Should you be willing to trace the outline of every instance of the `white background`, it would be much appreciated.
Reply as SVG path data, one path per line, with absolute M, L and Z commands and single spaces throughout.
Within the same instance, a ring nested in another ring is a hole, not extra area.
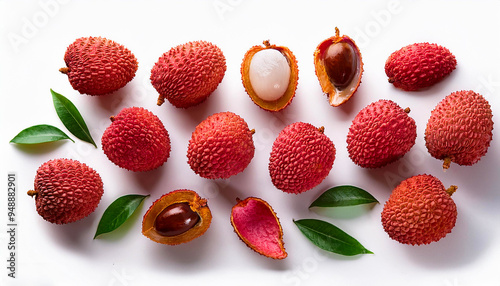
M 491 1 L 262 1 L 220 0 L 197 1 L 0 1 L 0 32 L 1 156 L 0 229 L 0 285 L 131 285 L 195 283 L 199 285 L 353 285 L 498 285 L 500 195 L 499 191 L 498 160 L 500 153 L 500 82 L 498 45 L 500 41 L 499 2 Z M 421 173 L 434 174 L 446 185 L 459 185 L 453 197 L 458 207 L 458 220 L 453 232 L 439 242 L 417 247 L 399 244 L 388 237 L 380 222 L 380 213 L 393 187 L 403 179 Z M 492 144 L 486 156 L 474 166 L 462 167 L 454 164 L 444 173 L 439 162 L 427 153 L 423 136 L 426 123 L 434 106 L 450 92 L 470 88 L 484 95 L 492 106 L 495 124 Z M 174 46 L 193 40 L 207 40 L 219 45 L 227 58 L 227 70 L 223 81 L 207 101 L 190 109 L 177 109 L 167 102 L 161 107 L 156 106 L 157 93 L 149 82 L 150 70 L 161 54 Z M 97 210 L 87 218 L 69 225 L 52 225 L 37 216 L 33 199 L 25 194 L 32 186 L 36 169 L 45 161 L 60 157 L 70 157 L 86 163 L 98 171 L 103 179 L 105 192 Z M 273 141 L 282 128 L 297 120 L 323 127 L 337 148 L 337 157 L 329 176 L 317 187 L 300 195 L 284 194 L 272 185 L 266 168 Z M 348 157 L 345 140 L 351 121 L 360 109 L 377 99 L 390 99 L 412 110 L 410 116 L 416 120 L 418 136 L 415 145 L 403 159 L 382 169 L 371 170 L 358 167 Z M 244 172 L 227 180 L 206 180 L 193 173 L 186 162 L 187 143 L 196 125 L 211 114 L 229 110 L 241 115 L 255 131 L 256 156 Z M 100 147 L 100 137 L 109 123 L 108 118 L 128 106 L 142 106 L 157 114 L 169 131 L 172 143 L 172 153 L 166 164 L 154 172 L 134 173 L 118 168 L 107 159 Z M 58 72 L 67 46 L 81 36 L 104 36 L 128 47 L 139 60 L 139 68 L 135 77 L 126 87 L 109 96 L 95 97 L 80 94 L 72 89 L 66 77 Z M 300 72 L 297 93 L 291 105 L 279 113 L 264 112 L 250 100 L 241 83 L 239 71 L 244 52 L 267 39 L 275 44 L 287 46 L 296 55 Z M 208 200 L 214 219 L 206 234 L 187 244 L 173 247 L 154 243 L 140 234 L 142 217 L 151 203 L 162 195 L 178 188 L 191 188 Z M 346 104 L 336 108 L 329 106 L 314 73 L 313 52 L 321 41 L 333 35 L 335 26 L 358 42 L 363 58 L 365 70 L 359 90 Z M 425 91 L 408 93 L 396 89 L 387 82 L 383 64 L 390 53 L 406 45 L 424 41 L 438 43 L 450 49 L 458 61 L 457 69 L 442 82 Z M 288 258 L 278 262 L 259 255 L 245 246 L 234 233 L 229 221 L 230 210 L 236 198 L 261 197 L 272 205 L 281 220 Z M 50 88 L 68 97 L 81 111 L 99 148 L 76 139 L 76 143 L 67 141 L 34 146 L 19 146 L 8 143 L 21 129 L 38 124 L 52 124 L 66 131 L 53 109 Z M 291 220 L 316 217 L 334 224 L 353 236 L 376 254 L 346 257 L 320 251 L 302 235 Z M 382 204 L 331 210 L 308 210 L 308 205 L 327 188 L 343 184 L 357 185 L 373 194 Z M 136 214 L 118 230 L 93 240 L 98 221 L 107 206 L 119 196 L 132 193 L 151 194 Z M 6 179 L 8 171 L 16 172 L 18 177 L 17 212 L 18 228 L 17 279 L 7 278 Z

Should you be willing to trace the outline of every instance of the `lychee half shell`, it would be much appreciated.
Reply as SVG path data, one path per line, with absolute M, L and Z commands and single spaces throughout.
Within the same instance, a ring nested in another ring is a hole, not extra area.
M 271 206 L 266 201 L 254 197 L 250 197 L 243 200 L 237 200 L 237 204 L 232 208 L 231 215 L 231 223 L 236 233 L 243 242 L 249 247 L 261 255 L 275 259 L 283 259 L 288 257 L 284 247 L 283 236 L 283 231 L 279 220 Z

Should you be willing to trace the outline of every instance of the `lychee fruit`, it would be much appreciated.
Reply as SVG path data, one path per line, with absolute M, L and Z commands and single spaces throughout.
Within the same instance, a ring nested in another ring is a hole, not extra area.
M 284 247 L 282 227 L 276 214 L 270 205 L 265 201 L 259 198 L 250 197 L 243 200 L 237 199 L 237 204 L 232 207 L 231 214 L 231 223 L 236 233 L 243 242 L 250 248 L 262 255 L 275 259 L 283 259 L 288 257 Z
M 347 140 L 347 147 L 350 157 L 355 164 L 365 168 L 379 168 L 397 160 L 407 153 L 415 143 L 416 137 L 416 125 L 414 120 L 408 116 L 409 108 L 404 109 L 391 100 L 379 100 L 368 105 L 359 112 L 354 119 L 349 129 Z
M 296 122 L 285 127 L 279 134 L 273 144 L 268 166 L 272 182 L 276 187 L 284 192 L 298 194 L 311 189 L 321 183 L 329 173 L 333 165 L 335 158 L 336 149 L 333 143 L 324 133 L 324 127 L 317 128 L 309 123 L 300 122 Z
M 199 124 L 195 129 L 189 142 L 187 154 L 188 163 L 194 172 L 204 178 L 213 179 L 226 179 L 241 172 L 248 166 L 254 155 L 255 148 L 252 137 L 254 130 L 250 130 L 244 119 L 232 112 L 221 112 L 210 116 Z
M 381 218 L 384 229 L 392 239 L 404 244 L 419 245 L 438 241 L 447 235 L 454 228 L 457 217 L 457 208 L 451 196 L 457 188 L 455 185 L 446 190 L 440 180 L 430 175 L 424 174 L 411 177 L 401 182 L 392 192 L 382 211 Z
M 155 169 L 159 167 L 165 163 L 169 157 L 171 148 L 169 135 L 163 124 L 158 117 L 146 109 L 139 107 L 123 108 L 117 115 L 111 117 L 112 123 L 105 131 L 102 137 L 102 148 L 110 161 L 122 168 L 132 171 L 147 171 Z
M 162 105 L 166 98 L 174 107 L 187 108 L 196 105 L 206 100 L 209 96 L 217 87 L 222 80 L 226 70 L 226 60 L 220 48 L 212 43 L 204 41 L 196 41 L 178 45 L 162 55 L 151 70 L 151 80 L 152 84 L 159 94 L 157 105 Z
M 95 95 L 102 95 L 111 93 L 123 87 L 134 78 L 136 72 L 138 67 L 138 63 L 134 55 L 125 47 L 111 40 L 101 37 L 83 37 L 74 41 L 67 49 L 64 58 L 67 67 L 61 68 L 60 71 L 68 76 L 69 81 L 73 88 L 82 94 Z
M 425 138 L 426 146 L 429 152 L 433 157 L 444 161 L 443 168 L 445 169 L 449 168 L 451 161 L 460 165 L 472 165 L 479 161 L 481 157 L 486 154 L 492 138 L 493 123 L 492 116 L 492 110 L 487 100 L 481 95 L 470 90 L 464 90 L 451 93 L 446 97 L 436 106 L 432 112 L 425 131 Z
M 396 87 L 406 91 L 414 91 L 431 86 L 440 81 L 452 72 L 456 68 L 457 62 L 454 55 L 446 48 L 432 43 L 416 43 L 404 47 L 392 53 L 387 60 L 385 64 L 385 71 L 389 81 Z
M 97 208 L 103 193 L 103 183 L 98 173 L 87 165 L 78 161 L 70 159 L 55 159 L 46 162 L 39 167 L 35 177 L 33 190 L 28 191 L 28 195 L 34 197 L 37 211 L 42 218 L 52 223 L 59 224 L 71 223 L 84 218 L 91 214 Z

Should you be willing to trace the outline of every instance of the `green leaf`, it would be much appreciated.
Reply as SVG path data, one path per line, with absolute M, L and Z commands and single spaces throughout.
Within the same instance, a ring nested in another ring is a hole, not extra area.
M 345 185 L 331 188 L 326 191 L 317 198 L 309 207 L 330 207 L 349 206 L 372 203 L 379 203 L 371 194 L 360 188 L 353 186 Z
M 27 128 L 23 130 L 14 137 L 9 143 L 26 144 L 36 144 L 43 143 L 52 142 L 60 140 L 68 139 L 74 142 L 74 140 L 69 137 L 62 131 L 58 128 L 50 125 L 36 125 Z
M 126 195 L 121 197 L 120 197 L 110 204 L 103 214 L 98 225 L 94 238 L 95 239 L 98 235 L 110 232 L 116 229 L 124 223 L 134 212 L 148 195 Z
M 73 135 L 82 140 L 89 143 L 93 144 L 97 149 L 97 146 L 93 139 L 85 122 L 83 118 L 78 110 L 74 104 L 68 99 L 59 93 L 55 92 L 51 89 L 54 106 L 58 115 L 62 122 L 65 126 Z
M 359 254 L 372 254 L 374 253 L 368 250 L 355 239 L 337 227 L 327 222 L 314 219 L 302 219 L 294 222 L 302 233 L 314 244 L 320 248 L 327 251 L 347 256 L 351 256 Z

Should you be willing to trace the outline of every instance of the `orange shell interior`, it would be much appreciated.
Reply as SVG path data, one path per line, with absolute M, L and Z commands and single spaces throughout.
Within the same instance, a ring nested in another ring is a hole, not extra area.
M 298 67 L 296 59 L 292 52 L 287 47 L 272 45 L 267 41 L 264 41 L 264 46 L 254 46 L 249 50 L 246 53 L 243 60 L 240 71 L 241 71 L 243 85 L 253 102 L 263 109 L 270 111 L 278 111 L 284 109 L 292 100 L 295 95 L 298 82 Z M 283 95 L 279 99 L 272 101 L 267 101 L 258 97 L 251 84 L 249 74 L 250 64 L 254 55 L 258 52 L 265 49 L 275 49 L 282 53 L 289 63 L 291 71 L 290 76 L 290 81 L 287 89 Z
M 363 71 L 363 65 L 361 53 L 355 43 L 350 37 L 344 35 L 339 37 L 339 31 L 336 27 L 336 35 L 325 40 L 319 44 L 314 53 L 314 58 L 315 72 L 317 76 L 323 92 L 328 96 L 330 105 L 334 106 L 338 106 L 344 103 L 355 93 L 361 82 L 361 78 Z M 352 81 L 348 88 L 341 90 L 337 89 L 330 81 L 322 61 L 322 56 L 329 46 L 341 42 L 345 42 L 351 45 L 354 49 L 358 57 L 358 64 L 356 77 L 358 79 Z
M 211 223 L 212 216 L 206 200 L 200 197 L 196 192 L 189 190 L 177 190 L 166 194 L 152 204 L 152 205 L 144 216 L 142 226 L 142 234 L 156 242 L 164 244 L 173 245 L 188 242 L 204 234 L 209 227 Z M 200 217 L 200 221 L 192 228 L 186 232 L 175 236 L 167 237 L 160 234 L 155 230 L 154 225 L 157 216 L 168 206 L 175 203 L 184 203 L 182 202 L 188 203 L 193 211 L 195 211 Z

